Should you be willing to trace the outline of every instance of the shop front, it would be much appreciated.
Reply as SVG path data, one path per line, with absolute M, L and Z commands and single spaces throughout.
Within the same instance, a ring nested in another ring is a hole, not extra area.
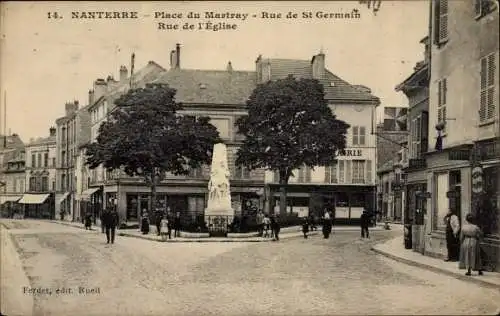
M 17 214 L 22 214 L 22 207 L 18 202 L 22 197 L 22 195 L 1 195 L 0 198 L 0 217 L 7 218 L 12 218 L 16 217 Z
M 427 208 L 427 200 L 430 196 L 430 191 L 428 193 L 426 173 L 426 161 L 422 158 L 417 158 L 413 159 L 409 159 L 408 167 L 405 169 L 407 181 L 405 186 L 406 204 L 404 210 L 404 225 L 411 225 L 412 243 L 412 249 L 417 252 L 424 254 L 425 250 L 425 218 L 428 217 Z
M 376 210 L 376 186 L 348 185 L 315 185 L 289 184 L 287 187 L 287 214 L 294 214 L 298 217 L 305 216 L 314 215 L 320 218 L 323 216 L 325 210 L 329 210 L 333 212 L 336 224 L 359 224 L 362 213 L 364 209 L 375 214 Z M 273 212 L 278 212 L 280 196 L 278 184 L 269 184 L 271 197 L 270 205 Z
M 454 211 L 459 218 L 461 224 L 463 224 L 466 214 L 471 212 L 471 171 L 470 164 L 471 146 L 466 145 L 463 145 L 452 148 L 448 148 L 442 151 L 432 152 L 427 155 L 427 189 L 431 196 L 426 196 L 426 209 L 431 211 L 429 216 L 424 215 L 425 240 L 424 253 L 429 256 L 440 258 L 446 258 L 447 252 L 445 233 L 446 228 L 444 218 L 450 209 Z
M 37 194 L 31 193 L 29 194 L 24 194 L 18 203 L 23 205 L 24 218 L 47 219 L 55 219 L 55 198 L 53 193 L 41 194 Z
M 103 208 L 103 196 L 101 187 L 93 187 L 95 188 L 90 188 L 82 192 L 79 198 L 80 220 L 83 222 L 85 218 L 86 214 L 91 214 L 95 225 L 97 220 L 101 216 Z

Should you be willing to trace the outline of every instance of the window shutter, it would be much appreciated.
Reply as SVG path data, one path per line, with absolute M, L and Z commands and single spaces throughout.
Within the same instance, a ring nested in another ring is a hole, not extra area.
M 448 37 L 448 0 L 440 0 L 439 3 L 439 43 L 441 43 L 447 39 Z
M 482 11 L 481 13 L 482 1 L 480 0 L 474 0 L 475 9 L 475 13 L 476 17 L 481 16 Z
M 306 183 L 310 183 L 311 181 L 311 168 L 307 166 L 304 167 L 305 171 L 304 169 L 305 177 L 305 181 Z
M 366 181 L 368 184 L 372 182 L 372 161 L 370 160 L 366 160 Z
M 442 105 L 446 105 L 447 103 L 447 80 L 445 77 L 442 81 Z
M 338 162 L 339 170 L 339 183 L 344 183 L 345 181 L 345 169 L 344 162 L 345 161 L 341 160 Z
M 495 96 L 495 86 L 494 82 L 495 78 L 495 55 L 491 53 L 488 57 L 487 61 L 488 67 L 487 72 L 488 70 L 488 78 L 487 82 L 488 86 L 487 101 L 487 119 L 490 119 L 494 117 L 495 104 L 494 100 Z
M 359 130 L 359 144 L 361 145 L 365 145 L 365 139 L 366 131 L 365 127 L 360 127 Z
M 331 167 L 333 166 L 327 166 L 323 167 L 325 168 L 325 183 L 331 183 L 331 173 L 333 168 Z
M 353 126 L 352 130 L 353 136 L 353 145 L 358 145 L 359 141 L 358 132 L 359 134 L 358 127 L 359 126 Z
M 421 153 L 423 153 L 427 152 L 428 148 L 428 113 L 426 112 L 422 112 L 421 116 L 422 118 L 422 128 L 420 137 L 421 149 Z
M 439 44 L 440 42 L 440 36 L 439 38 L 440 30 L 440 5 L 441 0 L 434 0 L 434 31 L 434 42 L 435 44 Z
M 348 159 L 345 163 L 345 182 L 348 183 L 352 182 L 352 162 L 349 160 Z

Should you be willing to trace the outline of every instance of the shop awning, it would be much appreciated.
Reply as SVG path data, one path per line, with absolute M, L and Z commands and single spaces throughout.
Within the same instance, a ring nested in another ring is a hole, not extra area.
M 48 198 L 50 194 L 24 194 L 21 199 L 18 203 L 23 204 L 40 204 L 44 203 L 47 198 Z
M 69 196 L 70 192 L 65 192 L 59 199 L 58 197 L 58 202 L 56 203 L 60 204 L 61 203 Z
M 5 203 L 8 202 L 17 202 L 22 196 L 18 195 L 20 196 L 0 196 L 0 205 Z
M 89 199 L 91 195 L 98 191 L 101 188 L 90 188 L 82 192 L 81 197 L 83 199 Z

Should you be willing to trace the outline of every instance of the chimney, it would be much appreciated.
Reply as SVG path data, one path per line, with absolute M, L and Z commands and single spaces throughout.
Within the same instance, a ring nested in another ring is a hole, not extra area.
M 93 104 L 95 100 L 94 99 L 94 90 L 89 90 L 88 93 L 88 104 L 91 105 Z
M 171 69 L 175 69 L 176 67 L 176 60 L 177 62 L 176 51 L 174 50 L 172 50 L 170 54 L 170 67 Z
M 68 116 L 74 113 L 78 110 L 79 104 L 80 103 L 76 100 L 73 102 L 67 102 L 65 105 L 65 115 Z
M 261 83 L 264 83 L 271 80 L 271 65 L 269 60 L 266 61 L 262 62 L 261 63 Z
M 233 68 L 230 60 L 227 65 L 227 70 L 228 72 L 232 72 L 233 70 Z
M 106 93 L 107 89 L 107 84 L 105 80 L 103 79 L 97 79 L 94 83 L 94 102 L 96 101 Z
M 51 136 L 55 136 L 56 134 L 56 129 L 55 127 L 51 127 L 49 130 L 49 135 Z
M 180 69 L 180 45 L 178 42 L 176 45 L 176 68 L 179 69 Z
M 128 68 L 127 70 L 126 66 L 122 65 L 121 67 L 120 65 L 119 76 L 120 83 L 122 83 L 126 82 L 128 74 Z
M 313 57 L 311 62 L 312 66 L 312 74 L 314 79 L 324 79 L 325 77 L 325 56 L 322 51 L 321 52 Z

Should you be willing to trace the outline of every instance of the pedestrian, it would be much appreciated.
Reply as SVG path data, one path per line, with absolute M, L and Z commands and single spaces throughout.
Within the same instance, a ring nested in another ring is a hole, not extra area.
M 275 241 L 279 241 L 280 226 L 279 215 L 280 214 L 275 214 L 271 219 L 271 225 L 274 238 Z
M 141 233 L 145 235 L 149 233 L 150 225 L 148 214 L 147 210 L 145 208 L 143 211 L 141 222 Z
M 361 238 L 369 238 L 369 234 L 370 216 L 365 208 L 362 213 L 360 218 L 361 232 Z
M 105 231 L 105 220 L 108 214 L 106 213 L 108 213 L 108 209 L 104 209 L 103 211 L 102 209 L 100 221 L 101 223 L 101 231 L 104 235 Z
M 263 229 L 264 229 L 263 233 L 263 237 L 266 238 L 270 237 L 271 228 L 270 226 L 271 222 L 268 214 L 266 214 L 264 215 L 263 224 Z
M 444 261 L 451 261 L 456 262 L 459 258 L 459 252 L 460 246 L 459 237 L 460 225 L 458 217 L 453 210 L 450 209 L 447 214 L 444 218 L 444 222 L 446 226 L 446 238 L 447 252 L 447 257 Z
M 469 213 L 466 217 L 466 224 L 463 225 L 460 234 L 460 252 L 459 269 L 467 269 L 465 275 L 470 276 L 472 271 L 478 271 L 478 275 L 483 275 L 482 267 L 482 263 L 480 249 L 480 244 L 483 238 L 483 234 L 481 230 L 477 224 L 475 216 Z
M 262 211 L 260 209 L 256 216 L 256 224 L 258 229 L 259 237 L 261 237 L 263 236 L 264 226 L 264 215 Z
M 169 227 L 169 222 L 166 214 L 161 218 L 161 236 L 163 241 L 164 241 L 168 238 L 169 239 L 171 239 L 171 234 L 170 236 L 171 229 L 167 228 Z
M 174 237 L 180 237 L 181 220 L 180 216 L 180 212 L 176 212 L 176 215 L 174 221 Z
M 303 220 L 302 226 L 302 230 L 304 237 L 305 240 L 306 238 L 307 240 L 308 236 L 307 234 L 309 230 L 309 226 L 310 224 L 308 218 L 309 217 L 304 217 Z
M 163 216 L 162 212 L 159 210 L 157 210 L 155 214 L 155 224 L 157 231 L 157 235 L 160 236 L 161 234 L 161 230 L 162 226 L 161 223 Z
M 328 239 L 331 232 L 332 227 L 331 220 L 331 216 L 329 211 L 325 209 L 325 211 L 323 217 L 323 225 L 322 229 L 324 237 L 324 239 Z
M 87 230 L 91 230 L 92 220 L 92 216 L 91 212 L 87 212 L 85 215 L 85 229 Z
M 114 209 L 112 209 L 106 212 L 106 216 L 104 220 L 105 224 L 107 242 L 109 245 L 110 241 L 113 245 L 115 238 L 115 231 L 118 224 L 118 220 L 119 220 L 117 211 Z

